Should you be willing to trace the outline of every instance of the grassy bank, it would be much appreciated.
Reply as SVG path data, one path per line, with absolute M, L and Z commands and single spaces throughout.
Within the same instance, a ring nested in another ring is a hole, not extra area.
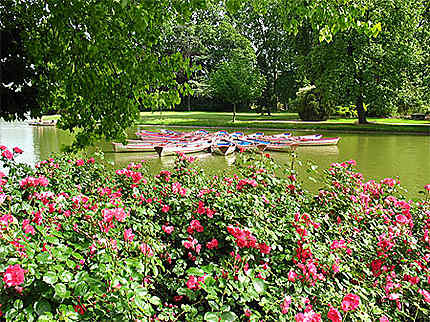
M 275 113 L 270 116 L 265 115 L 261 116 L 255 113 L 238 113 L 236 122 L 232 123 L 232 114 L 224 112 L 177 112 L 170 111 L 166 112 L 141 112 L 141 118 L 137 123 L 141 125 L 185 126 L 214 127 L 258 128 L 285 129 L 333 130 L 336 131 L 357 131 L 392 132 L 419 133 L 430 134 L 430 121 L 422 121 L 408 120 L 396 118 L 368 118 L 370 124 L 358 125 L 355 119 L 332 119 L 322 122 L 308 122 L 300 121 L 297 113 Z

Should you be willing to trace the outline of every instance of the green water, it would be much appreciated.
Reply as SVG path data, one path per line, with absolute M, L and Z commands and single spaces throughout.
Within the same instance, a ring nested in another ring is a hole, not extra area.
M 416 197 L 425 184 L 430 183 L 430 136 L 426 135 L 355 133 L 318 132 L 328 137 L 341 136 L 338 146 L 322 147 L 298 147 L 297 152 L 298 158 L 304 163 L 311 161 L 321 168 L 326 168 L 332 163 L 352 159 L 357 161 L 359 169 L 367 179 L 379 180 L 388 177 L 399 177 L 402 184 L 409 192 L 409 197 Z M 18 146 L 25 151 L 18 161 L 33 164 L 48 157 L 53 152 L 59 152 L 62 145 L 72 143 L 71 135 L 54 127 L 33 127 L 21 122 L 12 123 L 0 122 L 0 144 L 10 147 Z M 165 157 L 159 158 L 155 153 L 113 153 L 109 143 L 99 143 L 98 148 L 105 152 L 105 158 L 119 167 L 131 162 L 146 160 L 154 173 L 163 168 L 170 167 L 173 163 L 173 157 Z M 211 172 L 216 173 L 231 166 L 234 161 L 235 155 L 225 157 L 219 156 L 213 156 L 207 153 L 194 154 L 200 161 L 201 166 Z M 271 153 L 276 160 L 285 165 L 291 162 L 290 155 L 286 153 Z M 316 189 L 316 185 L 307 179 L 305 183 L 311 190 Z M 309 134 L 310 132 L 295 131 L 294 134 Z M 135 130 L 133 129 L 129 131 L 131 137 Z M 264 133 L 273 133 L 268 130 Z

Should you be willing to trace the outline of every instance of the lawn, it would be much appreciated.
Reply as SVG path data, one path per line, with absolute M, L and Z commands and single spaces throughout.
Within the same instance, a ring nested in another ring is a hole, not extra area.
M 347 119 L 341 118 L 333 119 L 323 122 L 306 122 L 299 120 L 297 113 L 274 113 L 270 116 L 253 113 L 238 113 L 236 123 L 231 122 L 232 114 L 225 112 L 183 112 L 165 111 L 160 114 L 159 112 L 142 112 L 138 124 L 145 125 L 186 126 L 215 127 L 259 128 L 290 129 L 307 129 L 328 130 L 351 131 L 370 131 L 401 132 L 430 133 L 430 121 L 419 121 L 396 118 L 368 118 L 370 124 L 360 125 L 356 125 L 356 119 Z

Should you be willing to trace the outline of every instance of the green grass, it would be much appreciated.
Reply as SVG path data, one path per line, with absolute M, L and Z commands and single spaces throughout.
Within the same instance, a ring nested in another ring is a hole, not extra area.
M 222 112 L 179 112 L 165 111 L 160 114 L 159 112 L 142 112 L 138 124 L 145 125 L 184 126 L 211 127 L 258 128 L 289 129 L 306 129 L 325 130 L 348 131 L 369 131 L 430 133 L 430 121 L 422 121 L 408 120 L 396 118 L 368 118 L 370 124 L 358 125 L 356 119 L 343 119 L 341 118 L 333 119 L 323 122 L 306 122 L 300 121 L 297 113 L 274 113 L 270 117 L 266 115 L 262 116 L 256 113 L 238 113 L 237 118 L 235 123 L 232 122 L 232 113 Z

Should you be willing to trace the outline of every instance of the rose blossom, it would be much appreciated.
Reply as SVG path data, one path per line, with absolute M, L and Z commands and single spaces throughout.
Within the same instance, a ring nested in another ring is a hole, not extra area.
M 333 307 L 330 307 L 330 309 L 327 315 L 328 319 L 329 319 L 333 322 L 340 322 L 342 321 L 342 317 L 339 311 Z
M 130 242 L 134 239 L 135 235 L 135 234 L 132 233 L 132 229 L 130 227 L 129 229 L 125 229 L 124 232 L 124 240 L 126 241 L 130 241 Z
M 10 265 L 6 270 L 3 277 L 3 281 L 5 282 L 7 286 L 11 287 L 12 286 L 17 286 L 23 283 L 24 281 L 24 276 L 25 270 L 21 268 L 20 264 L 16 264 L 14 265 Z
M 354 294 L 350 293 L 346 295 L 345 296 L 341 304 L 343 312 L 346 312 L 354 310 L 358 307 L 360 303 L 360 297 Z
M 170 226 L 162 225 L 162 229 L 166 234 L 170 234 L 174 231 L 174 227 L 172 226 Z
M 286 296 L 284 299 L 283 303 L 281 305 L 281 313 L 283 314 L 287 314 L 289 308 L 291 303 L 291 296 Z
M 297 273 L 295 273 L 295 272 L 291 270 L 290 272 L 289 270 L 288 276 L 288 280 L 291 282 L 295 282 L 295 281 L 297 277 Z
M 422 296 L 423 294 L 425 302 L 430 303 L 430 292 L 427 291 L 423 289 L 419 289 L 418 291 Z

